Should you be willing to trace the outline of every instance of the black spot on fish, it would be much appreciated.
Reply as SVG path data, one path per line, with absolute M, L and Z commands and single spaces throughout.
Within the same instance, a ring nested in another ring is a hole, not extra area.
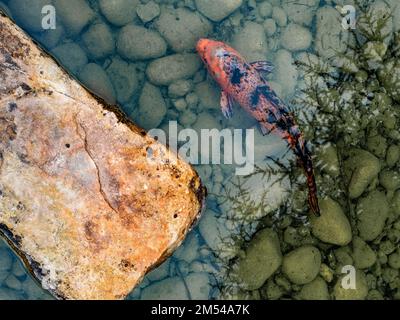
M 232 74 L 230 79 L 231 83 L 235 85 L 240 84 L 241 80 L 244 75 L 238 67 L 234 67 Z

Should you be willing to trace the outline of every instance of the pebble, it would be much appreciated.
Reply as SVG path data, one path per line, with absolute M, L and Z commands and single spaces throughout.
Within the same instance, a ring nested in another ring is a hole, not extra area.
M 195 123 L 197 118 L 197 116 L 193 111 L 189 110 L 185 110 L 180 114 L 179 118 L 179 122 L 182 126 L 187 127 L 188 127 Z M 185 102 L 186 104 L 186 101 Z
M 44 31 L 42 27 L 42 19 L 43 17 L 41 11 L 44 6 L 49 4 L 49 0 L 11 0 L 8 4 L 11 11 L 18 24 L 24 28 L 29 32 L 39 32 Z
M 168 90 L 169 97 L 174 98 L 185 96 L 192 88 L 192 84 L 191 81 L 187 80 L 178 80 L 169 85 Z
M 17 277 L 21 277 L 27 274 L 27 272 L 24 267 L 20 260 L 19 259 L 15 259 L 13 265 L 12 269 L 12 273 Z
M 321 255 L 319 251 L 316 247 L 310 246 L 303 246 L 290 252 L 284 256 L 282 266 L 282 271 L 288 278 L 291 282 L 299 285 L 308 283 L 315 279 L 319 272 L 321 263 Z
M 388 202 L 384 193 L 376 190 L 371 192 L 366 196 L 360 199 L 357 205 L 357 213 L 358 217 L 357 222 L 357 227 L 359 231 L 359 236 L 365 241 L 371 241 L 378 237 L 383 230 L 389 211 L 389 206 Z
M 153 129 L 158 127 L 161 123 L 167 111 L 167 107 L 161 92 L 159 88 L 147 82 L 146 82 L 142 90 L 139 100 L 139 113 L 137 118 L 135 119 L 140 126 L 147 130 Z
M 67 0 L 69 1 L 61 0 L 53 0 L 53 3 L 56 9 L 57 15 L 62 22 L 67 32 L 71 35 L 76 35 L 80 33 L 84 27 L 86 27 L 95 15 L 94 11 L 92 10 L 85 0 Z
M 267 44 L 266 35 L 265 37 L 264 27 L 260 24 L 254 22 L 248 21 L 244 25 L 233 37 L 232 42 L 233 47 L 242 54 L 245 59 L 250 62 L 255 61 L 265 60 L 265 56 L 268 49 Z
M 114 89 L 112 84 L 107 74 L 103 68 L 97 64 L 93 63 L 88 63 L 82 70 L 79 74 L 79 78 L 85 86 L 86 86 L 95 94 L 106 101 L 107 103 L 112 104 L 116 104 L 116 97 Z
M 146 275 L 146 278 L 151 281 L 158 281 L 163 279 L 169 276 L 170 266 L 170 259 L 168 259 L 155 269 Z
M 287 22 L 287 15 L 286 13 L 282 8 L 278 7 L 273 7 L 272 14 L 273 19 L 275 20 L 278 26 L 282 27 L 286 26 Z
M 349 288 L 343 288 L 342 283 L 343 278 L 347 275 L 339 277 L 333 289 L 333 295 L 336 300 L 364 300 L 368 293 L 368 288 L 366 278 L 364 272 L 360 270 L 356 270 L 356 276 L 355 280 L 356 284 L 355 289 Z
M 185 300 L 189 298 L 185 285 L 183 281 L 180 277 L 175 276 L 153 283 L 142 290 L 141 297 L 142 300 Z
M 297 68 L 294 63 L 294 60 L 291 53 L 287 50 L 281 49 L 276 54 L 275 64 L 276 68 L 275 73 L 276 81 L 281 85 L 282 91 L 283 96 L 290 96 L 294 91 L 298 82 L 297 83 L 298 76 L 298 72 Z
M 266 19 L 263 24 L 264 29 L 268 36 L 270 36 L 274 35 L 277 29 L 276 23 L 275 20 L 271 19 Z
M 315 15 L 315 11 L 318 7 L 320 0 L 298 0 L 296 1 L 282 1 L 282 7 L 287 14 L 289 20 L 296 23 L 309 26 L 312 22 L 313 18 Z
M 230 15 L 242 5 L 243 1 L 241 0 L 221 0 L 217 1 L 213 0 L 195 0 L 196 7 L 202 14 L 214 22 L 218 22 L 224 19 Z
M 325 6 L 317 10 L 316 17 L 316 28 L 317 28 L 315 40 L 315 48 L 316 50 L 322 58 L 331 58 L 338 55 L 340 53 L 342 53 L 346 50 L 349 37 L 349 32 L 346 30 L 344 30 L 340 22 L 342 17 L 339 11 L 334 8 L 330 6 Z
M 188 288 L 189 294 L 189 298 L 192 300 L 205 300 L 209 299 L 210 293 L 212 287 L 210 283 L 210 278 L 208 273 L 202 272 L 198 272 L 200 273 L 191 273 L 185 277 L 185 282 Z
M 139 84 L 139 81 L 135 65 L 129 63 L 116 56 L 112 59 L 110 64 L 107 68 L 106 71 L 113 85 L 116 92 L 117 97 L 117 101 L 122 104 L 127 103 L 133 96 L 137 92 Z
M 209 109 L 219 110 L 220 108 L 220 99 L 221 95 L 220 90 L 214 83 L 208 80 L 196 84 L 195 89 L 194 91 L 199 98 L 200 103 L 204 108 Z
M 266 18 L 271 16 L 272 14 L 272 5 L 267 1 L 263 1 L 257 5 L 258 11 L 261 17 Z
M 365 269 L 371 267 L 376 261 L 377 257 L 375 251 L 371 249 L 371 247 L 363 240 L 360 237 L 356 236 L 353 238 L 352 245 L 353 249 L 352 254 L 354 265 L 357 269 Z
M 281 40 L 281 43 L 283 47 L 290 51 L 296 51 L 305 50 L 309 48 L 311 44 L 312 40 L 312 35 L 308 29 L 297 24 L 291 23 L 284 29 Z
M 143 23 L 146 23 L 151 21 L 160 15 L 160 8 L 158 4 L 153 1 L 149 1 L 148 3 L 144 4 L 139 4 L 136 9 L 136 13 Z
M 147 68 L 146 73 L 149 79 L 153 84 L 158 85 L 167 86 L 176 81 L 182 79 L 187 79 L 193 76 L 201 66 L 201 62 L 197 54 L 175 54 L 160 58 L 155 60 L 150 63 Z
M 21 282 L 13 275 L 12 274 L 8 276 L 6 280 L 5 278 L 4 284 L 9 288 L 14 290 L 19 291 L 21 290 L 22 286 Z
M 143 60 L 157 58 L 165 55 L 167 49 L 167 45 L 165 41 L 158 32 L 139 26 L 129 24 L 121 29 L 118 35 L 117 44 L 118 53 L 123 57 L 132 60 Z
M 1 288 L 0 289 L 0 301 L 3 300 L 20 300 L 21 298 L 21 297 L 17 292 L 17 291 L 7 288 L 3 287 Z
M 370 184 L 377 176 L 381 169 L 381 165 L 378 159 L 374 155 L 369 152 L 365 150 L 360 149 L 350 150 L 351 154 L 349 158 L 345 163 L 345 171 L 348 171 L 347 175 L 350 177 L 349 188 L 349 197 L 353 199 L 357 198 L 363 194 L 366 189 Z
M 280 266 L 282 262 L 282 256 L 278 237 L 276 233 L 270 229 L 263 229 L 255 234 L 246 250 L 245 256 L 239 258 L 236 265 L 233 270 L 234 274 L 238 279 L 238 284 L 246 290 L 255 290 L 260 288 L 264 284 L 267 279 L 271 277 Z
M 190 263 L 196 259 L 198 255 L 199 245 L 199 237 L 198 233 L 192 231 L 187 237 L 182 245 L 175 251 L 174 256 L 175 258 L 179 259 L 188 263 Z
M 56 47 L 52 51 L 53 54 L 66 69 L 75 75 L 88 63 L 88 59 L 86 54 L 84 50 L 78 45 L 74 43 L 67 43 Z
M 220 223 L 216 217 L 216 213 L 209 208 L 203 215 L 199 223 L 199 230 L 202 236 L 209 247 L 218 254 L 218 252 L 222 250 L 224 246 L 224 242 L 225 238 L 229 237 L 229 233 L 223 224 Z
M 0 248 L 0 271 L 6 271 L 10 269 L 12 265 L 13 261 L 13 260 L 9 253 L 7 249 L 4 249 Z
M 169 44 L 173 51 L 178 52 L 190 51 L 194 49 L 199 38 L 207 37 L 212 30 L 212 26 L 210 22 L 199 14 L 191 11 L 185 8 L 171 9 L 163 7 L 160 15 L 155 24 L 156 28 Z
M 298 295 L 298 298 L 302 300 L 330 300 L 330 297 L 327 285 L 325 281 L 320 277 L 319 276 L 309 283 L 305 284 L 300 291 Z
M 117 26 L 123 26 L 131 22 L 135 19 L 136 15 L 136 9 L 140 1 L 138 0 L 99 0 L 99 3 L 102 14 L 104 15 L 109 22 Z
M 44 46 L 47 50 L 51 50 L 59 44 L 64 35 L 65 31 L 63 26 L 58 23 L 56 25 L 56 29 L 51 29 L 43 31 L 37 36 L 37 40 L 42 44 L 44 45 Z
M 320 240 L 327 243 L 343 246 L 347 244 L 351 241 L 352 237 L 352 233 L 350 224 L 348 219 L 344 213 L 340 205 L 335 201 L 328 197 L 320 200 L 319 201 L 321 216 L 319 217 L 312 216 L 311 220 L 312 234 Z
M 82 39 L 88 53 L 93 59 L 101 59 L 107 56 L 112 54 L 115 48 L 115 42 L 112 34 L 110 29 L 107 24 L 102 23 L 93 24 L 82 36 Z
M 383 170 L 379 175 L 379 180 L 381 185 L 388 191 L 394 191 L 400 187 L 400 176 L 398 171 L 394 170 Z

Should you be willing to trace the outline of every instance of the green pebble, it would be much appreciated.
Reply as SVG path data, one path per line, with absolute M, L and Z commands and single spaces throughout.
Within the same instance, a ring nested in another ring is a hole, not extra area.
M 284 291 L 278 285 L 274 283 L 274 281 L 270 279 L 265 286 L 261 289 L 261 293 L 262 297 L 268 300 L 276 300 L 280 298 L 284 293 Z
M 341 265 L 352 265 L 353 263 L 353 259 L 352 257 L 350 248 L 347 246 L 343 247 L 341 247 L 335 250 L 334 253 L 336 258 Z
M 367 146 L 369 150 L 370 151 L 379 158 L 383 158 L 386 154 L 387 144 L 386 138 L 380 135 L 373 135 L 375 136 L 370 136 L 367 140 Z
M 282 271 L 289 279 L 292 282 L 296 284 L 305 284 L 311 282 L 318 274 L 320 269 L 321 261 L 321 255 L 319 251 L 316 247 L 310 246 L 304 246 L 294 250 L 290 252 L 283 258 Z
M 399 188 L 400 186 L 400 174 L 396 171 L 389 170 L 385 170 L 380 173 L 379 178 L 380 184 L 388 191 L 393 191 Z
M 351 241 L 352 237 L 351 227 L 349 222 L 340 205 L 335 201 L 329 198 L 319 200 L 321 215 L 320 217 L 312 217 L 311 220 L 312 233 L 320 240 L 331 244 L 342 245 L 342 246 L 347 244 Z
M 386 155 L 386 164 L 390 167 L 394 167 L 392 166 L 396 165 L 400 158 L 400 150 L 399 146 L 395 145 L 391 145 L 388 149 Z
M 384 193 L 379 191 L 373 191 L 366 196 L 360 199 L 357 205 L 357 209 L 356 211 L 358 215 L 357 226 L 359 232 L 359 236 L 365 241 L 371 241 L 378 237 L 383 230 L 389 211 L 389 206 L 388 202 Z
M 280 248 L 278 236 L 273 230 L 267 228 L 256 233 L 256 234 L 250 242 L 246 250 L 246 254 L 244 258 L 239 258 L 235 269 L 234 274 L 238 279 L 241 286 L 248 290 L 254 290 L 260 288 L 265 282 L 280 266 L 282 262 L 282 256 Z
M 388 259 L 388 263 L 391 268 L 396 269 L 400 269 L 400 252 L 398 249 L 396 252 L 391 254 Z
M 354 149 L 350 151 L 350 158 L 346 161 L 345 166 L 347 174 L 350 178 L 349 187 L 349 197 L 353 199 L 357 198 L 362 195 L 362 194 L 376 177 L 380 171 L 381 167 L 379 160 L 374 155 L 367 151 L 359 149 Z
M 333 289 L 333 295 L 336 300 L 364 300 L 368 293 L 368 288 L 366 278 L 364 273 L 360 270 L 356 270 L 355 277 L 355 289 L 349 288 L 343 288 L 342 283 L 343 278 L 350 275 L 342 275 L 337 281 Z
M 330 298 L 327 285 L 325 281 L 320 277 L 316 277 L 313 281 L 309 283 L 304 285 L 298 295 L 298 298 L 302 300 L 329 300 Z
M 375 263 L 377 258 L 375 253 L 368 244 L 359 237 L 355 236 L 357 237 L 354 237 L 352 242 L 353 248 L 352 256 L 354 261 L 354 266 L 359 269 L 365 269 L 370 267 Z

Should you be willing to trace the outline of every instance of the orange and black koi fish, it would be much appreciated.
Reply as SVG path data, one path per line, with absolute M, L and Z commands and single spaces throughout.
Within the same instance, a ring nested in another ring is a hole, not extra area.
M 289 146 L 297 156 L 306 174 L 309 191 L 308 199 L 310 208 L 315 215 L 320 216 L 320 211 L 318 203 L 317 192 L 311 155 L 303 136 L 295 122 L 292 114 L 272 89 L 265 79 L 262 76 L 261 72 L 272 72 L 273 67 L 268 61 L 260 61 L 251 63 L 247 63 L 241 55 L 234 49 L 222 42 L 206 39 L 200 39 L 197 44 L 197 50 L 209 72 L 222 89 L 221 98 L 221 106 L 223 114 L 228 118 L 232 116 L 233 100 L 239 104 L 259 122 L 263 134 L 274 132 L 278 134 L 287 141 Z

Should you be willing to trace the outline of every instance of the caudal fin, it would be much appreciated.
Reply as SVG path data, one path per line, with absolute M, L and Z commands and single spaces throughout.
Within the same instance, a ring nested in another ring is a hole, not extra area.
M 314 215 L 318 217 L 320 216 L 320 209 L 319 207 L 317 193 L 315 180 L 313 174 L 312 177 L 307 176 L 307 180 L 312 179 L 312 182 L 308 181 L 309 192 L 308 195 L 308 200 L 309 206 Z
M 311 210 L 316 217 L 320 216 L 320 210 L 318 202 L 317 192 L 317 188 L 315 180 L 313 165 L 310 153 L 304 141 L 301 136 L 297 140 L 295 144 L 295 153 L 299 158 L 307 179 L 308 191 L 308 200 L 309 206 Z

